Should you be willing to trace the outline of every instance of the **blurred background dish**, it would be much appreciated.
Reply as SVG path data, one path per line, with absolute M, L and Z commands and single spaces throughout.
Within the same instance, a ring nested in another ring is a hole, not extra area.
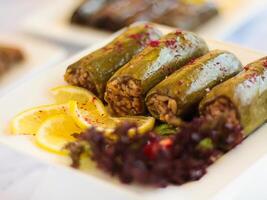
M 17 64 L 23 61 L 24 60 L 24 56 L 22 51 L 18 48 L 14 46 L 6 45 L 4 45 L 0 44 L 0 76 L 1 76 L 6 73 L 5 72 L 10 70 L 12 68 Z
M 16 34 L 10 35 L 4 34 L 0 34 L 0 62 L 3 61 L 3 71 L 1 68 L 0 75 L 0 95 L 3 95 L 22 83 L 24 81 L 32 77 L 43 70 L 46 70 L 50 66 L 60 61 L 65 57 L 66 53 L 63 49 L 52 44 L 27 37 L 22 35 Z
M 211 1 L 197 0 L 183 0 L 179 2 L 176 0 L 167 0 L 162 4 L 163 1 L 155 1 L 155 4 L 151 4 L 151 1 L 141 0 L 129 0 L 125 1 L 119 0 L 111 0 L 107 1 L 103 0 L 98 1 L 94 0 L 87 0 L 84 4 L 82 0 L 55 0 L 52 5 L 48 2 L 41 10 L 37 10 L 34 14 L 29 15 L 23 24 L 23 28 L 26 32 L 63 42 L 76 45 L 83 46 L 89 45 L 102 40 L 102 38 L 112 33 L 109 31 L 104 31 L 94 27 L 98 27 L 111 30 L 116 30 L 131 22 L 141 20 L 150 20 L 166 24 L 180 26 L 187 29 L 193 29 L 202 36 L 206 36 L 210 38 L 223 39 L 227 36 L 231 35 L 234 31 L 244 24 L 267 5 L 267 0 L 255 0 L 252 5 L 250 0 L 237 0 L 233 1 L 225 0 L 215 0 Z M 174 20 L 174 16 L 178 16 Z
M 187 30 L 193 30 L 200 26 L 218 14 L 218 10 L 217 6 L 214 2 L 202 0 L 188 1 L 190 0 L 153 0 L 155 1 L 144 0 L 85 0 L 74 12 L 71 18 L 71 23 L 99 28 L 105 30 L 112 31 L 116 31 L 132 23 L 140 21 L 150 21 L 169 26 L 176 27 Z

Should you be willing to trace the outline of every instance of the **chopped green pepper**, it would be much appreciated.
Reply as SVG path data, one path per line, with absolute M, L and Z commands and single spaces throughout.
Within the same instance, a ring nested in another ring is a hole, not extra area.
M 169 135 L 176 134 L 177 132 L 177 128 L 169 124 L 162 124 L 158 126 L 153 130 L 157 133 L 157 134 L 165 136 L 165 135 Z
M 205 151 L 210 150 L 212 150 L 214 147 L 214 145 L 211 138 L 206 138 L 202 140 L 201 140 L 197 147 L 198 148 Z

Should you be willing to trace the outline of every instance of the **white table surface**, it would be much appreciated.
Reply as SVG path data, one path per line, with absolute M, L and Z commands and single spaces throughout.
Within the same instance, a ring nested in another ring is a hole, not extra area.
M 27 157 L 7 148 L 4 146 L 0 145 L 0 200 L 35 200 L 36 193 L 43 187 L 43 183 L 47 180 L 48 175 L 51 170 L 54 171 L 50 167 L 44 164 L 38 162 L 29 157 Z M 31 11 L 36 9 L 40 9 L 48 3 L 54 2 L 50 0 L 0 0 L 0 32 L 5 34 L 10 33 L 20 33 L 20 24 L 27 16 Z M 70 47 L 66 45 L 62 47 L 66 47 L 69 52 L 69 56 L 79 50 L 77 47 Z
M 49 176 L 53 176 L 56 174 L 56 170 L 42 163 L 37 162 L 29 157 L 23 156 L 5 147 L 0 145 L 0 200 L 36 200 L 37 193 L 44 190 L 49 184 Z M 0 0 L 0 32 L 20 32 L 20 23 L 32 10 L 39 9 L 43 6 L 56 0 Z M 261 19 L 258 17 L 247 24 L 237 31 L 235 35 L 234 35 L 224 40 L 235 42 L 251 48 L 267 51 L 267 40 L 265 39 L 267 34 L 267 28 L 266 24 L 267 10 L 262 14 L 266 16 Z M 65 46 L 71 55 L 80 49 L 74 48 L 76 47 Z M 249 178 L 244 177 L 243 182 L 247 182 L 246 188 L 248 188 Z M 266 190 L 263 189 L 257 192 L 258 195 Z M 251 198 L 242 197 L 242 200 L 251 199 Z M 258 199 L 263 199 L 261 195 Z M 232 199 L 238 199 L 237 197 Z

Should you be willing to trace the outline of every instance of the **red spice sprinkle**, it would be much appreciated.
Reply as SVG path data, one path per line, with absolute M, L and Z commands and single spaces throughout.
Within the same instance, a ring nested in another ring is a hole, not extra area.
M 246 74 L 243 76 L 247 79 L 249 79 L 251 75 L 250 74 Z
M 177 41 L 174 39 L 170 39 L 172 40 L 166 40 L 165 43 L 167 47 L 172 48 L 175 46 Z M 176 45 L 176 47 L 177 47 L 177 46 Z
M 250 67 L 249 65 L 248 65 L 244 67 L 244 70 L 248 71 Z
M 266 69 L 267 67 L 267 60 L 266 58 L 263 62 L 263 65 Z
M 94 97 L 93 96 L 92 103 L 96 103 L 95 102 L 97 99 L 98 98 Z
M 145 24 L 145 28 L 152 28 L 149 24 Z
M 111 50 L 114 49 L 110 46 L 105 46 L 107 47 L 103 47 L 104 52 L 105 51 Z
M 87 123 L 92 124 L 92 121 L 88 118 L 86 117 L 84 118 L 86 122 L 89 122 Z
M 196 59 L 191 59 L 188 64 L 190 64 L 188 65 L 194 64 Z
M 141 40 L 143 37 L 143 35 L 139 33 L 135 34 L 132 34 L 128 36 L 131 38 L 137 40 Z
M 182 34 L 182 31 L 178 29 L 177 31 L 176 29 L 175 35 L 177 35 L 177 36 Z
M 183 81 L 179 80 L 178 83 L 179 86 L 183 85 Z
M 115 44 L 118 50 L 120 50 L 124 47 L 123 46 L 121 42 L 118 42 Z
M 143 41 L 145 40 L 145 34 L 137 33 L 138 34 L 133 34 L 129 35 L 129 38 L 131 38 L 135 40 L 136 40 L 139 45 L 147 45 L 147 41 Z
M 158 40 L 153 40 L 149 42 L 149 45 L 152 47 L 158 47 L 160 45 L 160 41 Z
M 227 69 L 224 67 L 222 66 L 218 69 L 222 72 L 227 72 Z
M 250 79 L 248 81 L 252 83 L 255 83 L 257 79 L 258 74 L 254 72 L 255 73 L 250 74 L 246 74 L 245 77 L 246 79 Z
M 252 78 L 256 78 L 258 75 L 255 71 L 251 76 Z

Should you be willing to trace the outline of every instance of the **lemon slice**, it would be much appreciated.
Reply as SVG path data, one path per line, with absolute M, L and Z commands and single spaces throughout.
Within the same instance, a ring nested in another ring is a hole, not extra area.
M 101 115 L 106 114 L 106 110 L 101 100 L 97 98 L 94 94 L 87 90 L 83 88 L 74 86 L 58 86 L 60 87 L 53 88 L 51 91 L 55 98 L 57 103 L 66 103 L 70 101 L 74 101 L 78 102 L 79 109 L 80 108 L 85 110 L 89 110 L 93 112 L 97 112 Z
M 80 108 L 78 105 L 79 104 L 75 101 L 70 101 L 69 104 L 70 112 L 69 112 L 71 116 L 72 116 L 74 120 L 80 127 L 80 128 L 85 129 L 89 128 L 93 126 L 97 127 L 100 129 L 111 129 L 115 127 L 116 125 L 116 123 L 105 111 L 104 114 L 100 114 L 97 110 L 93 109 L 92 110 Z
M 11 122 L 11 132 L 14 134 L 30 134 L 35 135 L 40 126 L 45 120 L 54 115 L 62 114 L 66 114 L 68 111 L 68 104 L 53 104 L 55 105 L 50 105 L 35 107 L 22 112 L 15 116 Z
M 63 149 L 67 143 L 75 141 L 75 138 L 71 135 L 74 133 L 80 133 L 81 129 L 79 128 L 71 117 L 67 115 L 57 115 L 48 119 L 42 124 L 37 132 L 36 137 L 35 136 L 37 145 L 48 151 L 60 154 L 64 154 L 67 152 Z
M 155 121 L 154 117 L 133 117 L 117 118 L 113 118 L 107 113 L 106 109 L 101 100 L 97 98 L 94 94 L 87 90 L 86 89 L 74 86 L 62 86 L 54 88 L 51 90 L 58 104 L 59 103 L 65 103 L 69 101 L 70 114 L 78 125 L 83 129 L 86 129 L 95 126 L 101 129 L 105 129 L 106 131 L 110 131 L 114 129 L 118 123 L 122 123 L 124 121 L 128 121 L 132 122 L 137 123 L 138 127 L 138 132 L 141 134 L 150 130 L 153 128 Z
M 155 122 L 155 118 L 151 117 L 139 116 L 130 116 L 132 117 L 127 117 L 113 118 L 114 121 L 118 124 L 118 123 L 122 123 L 128 121 L 126 122 L 131 122 L 137 124 L 138 128 L 137 130 L 139 134 L 143 134 L 153 129 Z
M 101 115 L 100 116 L 98 112 L 96 112 L 89 110 L 80 109 L 78 106 L 77 102 L 73 101 L 69 101 L 70 115 L 72 116 L 74 120 L 82 129 L 86 129 L 91 127 L 94 126 L 101 130 L 106 130 L 104 131 L 110 132 L 119 124 L 127 121 L 128 122 L 132 122 L 137 124 L 139 133 L 142 134 L 154 128 L 155 119 L 152 117 L 134 116 L 136 117 L 124 117 L 118 118 L 112 117 L 106 114 Z

